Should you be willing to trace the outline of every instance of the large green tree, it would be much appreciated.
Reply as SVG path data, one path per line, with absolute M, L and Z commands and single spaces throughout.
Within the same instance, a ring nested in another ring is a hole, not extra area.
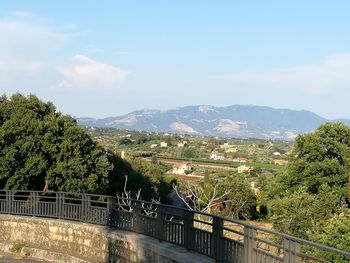
M 223 180 L 219 182 L 221 192 L 226 192 L 227 194 L 222 199 L 222 209 L 221 214 L 225 216 L 229 216 L 235 219 L 251 219 L 257 216 L 256 206 L 257 206 L 256 200 L 256 196 L 253 190 L 246 177 L 240 174 L 235 174 L 226 176 Z
M 346 187 L 348 184 L 348 176 L 350 153 L 350 128 L 344 124 L 338 123 L 328 123 L 321 126 L 314 132 L 298 136 L 295 143 L 295 148 L 286 171 L 279 177 L 281 190 L 288 192 L 295 190 L 301 185 L 305 186 L 308 192 L 313 194 L 317 194 L 321 185 L 325 184 L 329 185 L 332 189 L 342 195 L 346 195 Z
M 349 211 L 346 195 L 347 194 L 349 165 L 350 157 L 350 128 L 344 124 L 338 123 L 328 123 L 318 128 L 315 132 L 298 136 L 296 139 L 294 150 L 289 164 L 284 171 L 268 184 L 265 199 L 268 200 L 268 205 L 271 218 L 275 228 L 281 231 L 304 238 L 310 239 L 317 242 L 326 243 L 333 246 L 332 240 L 342 240 L 342 234 L 337 232 L 340 229 L 346 229 L 346 222 L 348 222 L 348 216 L 345 218 L 341 216 L 344 213 L 348 215 Z M 339 248 L 348 250 L 350 246 L 343 243 Z M 331 237 L 328 241 L 327 236 Z
M 45 185 L 52 190 L 97 193 L 105 193 L 108 189 L 108 176 L 113 166 L 108 160 L 105 150 L 98 146 L 71 117 L 58 113 L 52 103 L 43 102 L 33 95 L 27 96 L 16 94 L 9 98 L 2 96 L 0 100 L 0 187 L 7 189 L 19 189 L 42 190 Z

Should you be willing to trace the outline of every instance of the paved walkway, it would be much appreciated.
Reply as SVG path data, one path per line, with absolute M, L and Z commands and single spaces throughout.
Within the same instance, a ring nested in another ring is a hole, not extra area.
M 15 255 L 8 253 L 1 253 L 0 256 L 0 263 L 47 263 L 50 261 L 37 260 L 39 259 L 24 258 L 16 257 Z

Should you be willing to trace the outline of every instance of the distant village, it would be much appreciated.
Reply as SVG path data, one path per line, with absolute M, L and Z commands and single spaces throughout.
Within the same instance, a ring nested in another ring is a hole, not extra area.
M 155 158 L 169 165 L 168 175 L 174 175 L 190 179 L 203 178 L 206 170 L 224 169 L 225 168 L 239 174 L 252 174 L 268 172 L 281 166 L 288 164 L 288 157 L 290 153 L 291 146 L 289 142 L 278 142 L 258 140 L 248 140 L 228 139 L 209 137 L 205 138 L 187 135 L 178 135 L 163 133 L 130 132 L 130 133 L 119 134 L 119 143 L 116 148 L 121 152 L 121 157 L 125 159 L 125 155 L 131 155 L 143 158 Z

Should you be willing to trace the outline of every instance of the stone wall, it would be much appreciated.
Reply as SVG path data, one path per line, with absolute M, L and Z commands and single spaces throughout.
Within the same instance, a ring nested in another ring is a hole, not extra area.
M 166 242 L 160 242 L 153 238 L 125 231 L 117 230 L 112 230 L 106 227 L 71 221 L 20 216 L 4 215 L 0 215 L 0 250 L 8 250 L 15 245 L 22 246 L 22 254 L 31 257 L 41 258 L 47 260 L 52 260 L 55 262 L 74 263 L 97 262 L 95 263 L 116 262 L 156 262 L 167 263 L 180 262 L 189 263 L 200 262 L 207 263 L 215 261 L 199 254 L 187 251 L 183 248 Z

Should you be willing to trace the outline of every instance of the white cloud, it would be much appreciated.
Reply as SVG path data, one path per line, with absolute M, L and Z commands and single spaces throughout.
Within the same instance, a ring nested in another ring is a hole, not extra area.
M 239 87 L 265 88 L 288 89 L 297 90 L 309 93 L 326 93 L 336 88 L 344 88 L 350 85 L 350 53 L 344 53 L 342 54 L 334 54 L 326 57 L 317 64 L 303 65 L 295 67 L 278 70 L 259 72 L 236 72 L 228 76 L 231 81 Z
M 70 39 L 78 33 L 74 32 L 67 32 L 67 30 L 61 32 L 53 25 L 48 21 L 39 16 L 21 11 L 16 11 L 15 14 L 9 15 L 11 16 L 0 17 L 0 33 L 1 39 L 0 43 L 1 53 L 7 52 L 12 55 L 22 56 L 26 57 L 30 56 L 30 52 L 35 52 L 35 55 L 40 55 L 41 52 L 47 53 L 47 51 L 51 51 L 65 44 Z
M 15 91 L 40 93 L 49 89 L 52 91 L 52 87 L 70 89 L 103 88 L 113 88 L 119 85 L 122 80 L 126 77 L 127 71 L 115 66 L 96 61 L 86 56 L 80 55 L 75 55 L 69 62 L 69 53 L 71 54 L 69 43 L 76 37 L 81 35 L 73 24 L 65 24 L 61 26 L 57 26 L 49 20 L 39 15 L 20 10 L 17 10 L 0 17 L 0 93 L 5 92 L 11 92 Z M 93 45 L 83 45 L 89 53 L 103 52 L 103 50 Z
M 24 88 L 28 89 L 32 85 L 33 87 L 38 85 L 38 83 L 34 83 L 42 73 L 54 59 L 55 53 L 60 47 L 64 46 L 67 41 L 72 37 L 73 32 L 60 32 L 46 20 L 38 15 L 19 10 L 8 13 L 6 16 L 0 17 L 0 35 L 1 39 L 0 44 L 0 92 L 5 92 Z M 41 77 L 42 82 L 45 78 Z
M 63 79 L 58 86 L 59 88 L 72 89 L 88 89 L 93 88 L 97 89 L 104 88 L 111 89 L 115 88 L 119 85 L 122 80 L 124 80 L 128 73 L 126 70 L 107 64 L 96 61 L 88 57 L 83 55 L 77 54 L 72 59 L 71 65 L 59 69 Z

